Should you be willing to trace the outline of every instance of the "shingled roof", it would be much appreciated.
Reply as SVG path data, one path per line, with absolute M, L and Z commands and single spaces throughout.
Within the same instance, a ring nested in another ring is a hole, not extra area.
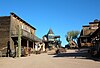
M 48 34 L 54 34 L 52 30 L 53 29 L 49 29 Z

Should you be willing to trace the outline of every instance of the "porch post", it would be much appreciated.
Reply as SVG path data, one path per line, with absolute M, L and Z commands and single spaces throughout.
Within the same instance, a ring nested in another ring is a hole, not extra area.
M 33 51 L 34 49 L 34 41 L 33 43 Z
M 81 38 L 79 39 L 82 44 L 81 40 Z
M 29 55 L 28 51 L 29 47 L 29 40 L 27 40 L 27 52 Z
M 34 46 L 36 45 L 34 45 L 35 43 L 34 41 L 33 44 L 33 54 L 35 50 Z
M 46 44 L 42 43 L 43 47 L 43 53 L 45 50 L 45 45 Z

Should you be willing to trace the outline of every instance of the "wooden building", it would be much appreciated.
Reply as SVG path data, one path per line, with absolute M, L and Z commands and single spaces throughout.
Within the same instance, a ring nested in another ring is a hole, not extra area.
M 45 43 L 45 47 L 51 49 L 54 47 L 60 47 L 61 45 L 60 36 L 55 36 L 52 30 L 53 29 L 49 29 L 48 33 L 46 34 L 48 35 L 44 35 L 43 38 L 43 42 Z
M 96 55 L 100 57 L 100 27 L 90 36 L 91 38 L 91 43 L 94 45 L 90 47 L 92 48 L 90 49 L 91 51 L 90 52 L 93 56 L 97 56 Z
M 95 34 L 96 29 L 97 31 L 100 26 L 100 21 L 96 19 L 97 20 L 93 20 L 95 21 L 89 23 L 89 25 L 83 26 L 82 30 L 81 31 L 80 37 L 78 39 L 78 43 L 79 47 L 83 47 L 84 46 L 88 47 L 89 46 L 93 46 L 92 42 L 92 38 L 91 37 L 94 32 Z
M 10 16 L 1 16 L 0 19 L 0 52 L 3 54 L 7 53 L 7 49 L 8 41 L 10 46 L 11 52 L 15 51 L 13 52 L 16 53 L 16 57 L 18 53 L 17 52 L 19 51 L 21 55 L 18 56 L 21 56 L 22 54 L 22 48 L 26 48 L 26 50 L 27 52 L 29 48 L 30 48 L 34 49 L 34 45 L 37 41 L 38 42 L 42 40 L 38 38 L 35 34 L 36 28 L 35 28 L 22 19 L 14 13 L 10 13 Z M 20 50 L 19 48 L 20 46 Z

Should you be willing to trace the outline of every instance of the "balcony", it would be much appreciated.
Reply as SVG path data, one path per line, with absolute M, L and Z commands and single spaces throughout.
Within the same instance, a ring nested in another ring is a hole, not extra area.
M 22 29 L 21 32 L 21 36 L 29 39 L 34 40 L 34 35 L 33 35 L 30 33 Z M 11 31 L 11 37 L 18 37 L 18 31 L 12 30 Z
M 21 33 L 22 37 L 24 37 L 28 38 L 32 40 L 34 40 L 34 35 L 33 35 L 30 33 L 24 30 L 22 30 Z
M 11 30 L 11 37 L 18 37 L 18 31 L 16 30 Z
M 29 39 L 33 41 L 42 42 L 42 40 L 33 34 L 30 33 L 22 29 L 21 32 L 21 37 L 23 37 L 27 39 Z M 18 31 L 12 30 L 11 31 L 11 36 L 12 38 L 17 37 L 18 37 Z

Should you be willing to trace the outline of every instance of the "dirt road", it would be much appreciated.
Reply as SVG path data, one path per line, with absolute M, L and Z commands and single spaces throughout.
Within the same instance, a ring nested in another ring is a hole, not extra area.
M 91 60 L 89 59 L 85 59 L 81 58 L 80 60 L 80 58 L 70 57 L 54 57 L 54 55 L 49 55 L 45 54 L 33 55 L 35 54 L 32 55 L 27 57 L 15 58 L 0 58 L 0 68 L 100 68 L 100 62 L 98 61 Z

